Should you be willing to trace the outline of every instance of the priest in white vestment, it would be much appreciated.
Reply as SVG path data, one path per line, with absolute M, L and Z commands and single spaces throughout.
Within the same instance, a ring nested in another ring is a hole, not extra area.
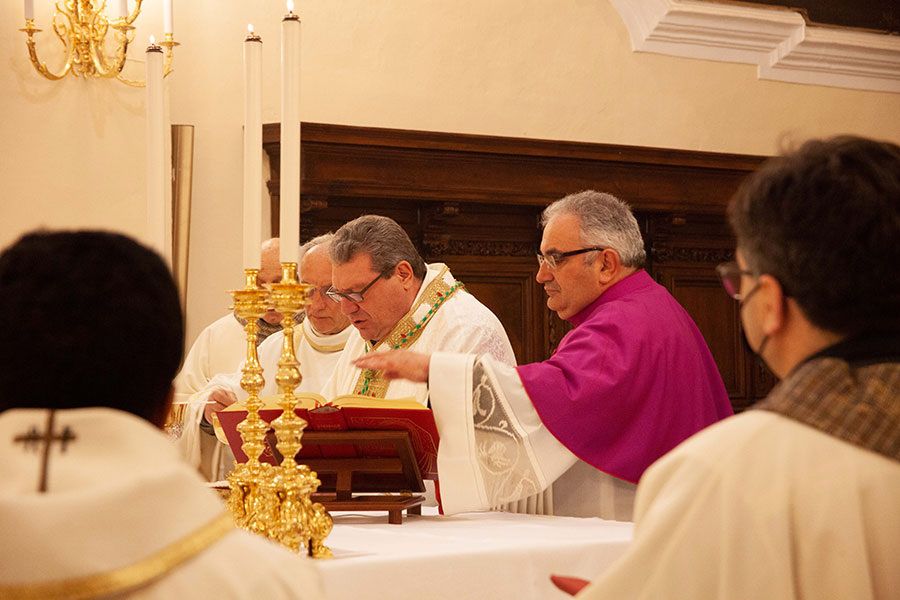
M 852 137 L 809 141 L 797 150 L 769 161 L 739 189 L 728 210 L 737 235 L 737 262 L 719 267 L 726 289 L 738 302 L 747 342 L 782 381 L 753 409 L 702 432 L 653 465 L 639 484 L 634 541 L 624 557 L 578 595 L 586 599 L 701 598 L 788 600 L 803 598 L 882 600 L 897 598 L 900 581 L 900 268 L 900 146 Z
M 426 384 L 386 379 L 382 373 L 356 367 L 352 362 L 360 356 L 412 349 L 422 352 L 472 352 L 489 355 L 502 364 L 515 365 L 515 357 L 503 325 L 490 310 L 465 290 L 463 283 L 455 279 L 445 265 L 439 263 L 426 265 L 401 227 L 389 217 L 365 215 L 342 226 L 335 234 L 329 251 L 333 266 L 333 288 L 328 292 L 357 330 L 350 338 L 331 379 L 323 388 L 322 395 L 328 398 L 345 394 L 358 394 L 380 398 L 413 398 L 427 405 L 429 389 Z
M 302 381 L 295 390 L 318 392 L 330 377 L 352 330 L 346 317 L 325 295 L 331 284 L 331 264 L 328 257 L 328 244 L 333 234 L 325 234 L 307 242 L 300 249 L 300 281 L 311 286 L 310 303 L 306 310 L 307 317 L 294 331 L 294 351 L 300 366 Z M 211 428 L 208 424 L 212 419 L 212 413 L 238 400 L 246 399 L 247 395 L 240 387 L 242 360 L 237 371 L 217 375 L 193 397 L 185 418 L 184 433 L 178 444 L 190 464 L 198 464 L 201 460 L 201 451 Z M 264 371 L 265 385 L 260 396 L 278 394 L 275 378 L 284 340 L 283 332 L 279 331 L 266 339 L 258 348 L 259 361 Z M 222 479 L 233 467 L 234 457 L 226 442 L 216 439 L 213 449 L 217 455 L 212 462 L 219 467 L 213 473 L 213 480 Z M 246 351 L 246 339 L 241 347 Z
M 636 483 L 647 466 L 687 437 L 733 412 L 725 388 L 705 341 L 688 314 L 667 291 L 641 269 L 645 252 L 638 224 L 627 205 L 610 195 L 587 191 L 556 201 L 543 212 L 544 229 L 537 278 L 549 295 L 548 306 L 574 325 L 549 360 L 513 368 L 484 355 L 446 353 L 369 356 L 356 361 L 359 366 L 386 370 L 388 375 L 428 383 L 439 436 L 438 471 L 444 512 L 456 513 L 499 507 L 516 512 L 631 520 Z
M 178 294 L 168 269 L 159 256 L 125 236 L 104 232 L 83 231 L 27 234 L 0 255 L 0 437 L 0 532 L 0 598 L 85 598 L 102 597 L 160 599 L 202 597 L 229 599 L 321 599 L 319 576 L 310 558 L 300 557 L 262 537 L 235 528 L 223 502 L 180 457 L 162 430 L 173 396 L 172 382 L 183 351 L 183 326 Z

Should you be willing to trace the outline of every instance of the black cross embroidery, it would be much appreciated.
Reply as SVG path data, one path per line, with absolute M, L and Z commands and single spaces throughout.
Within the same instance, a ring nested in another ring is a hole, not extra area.
M 61 443 L 61 451 L 65 452 L 68 443 L 75 440 L 76 436 L 68 425 L 64 427 L 60 434 L 53 431 L 55 415 L 55 410 L 50 409 L 48 416 L 46 431 L 41 434 L 34 425 L 27 433 L 18 435 L 14 439 L 14 443 L 23 443 L 25 449 L 33 449 L 42 443 L 42 458 L 41 475 L 38 490 L 40 492 L 47 492 L 47 471 L 49 456 L 50 443 L 57 441 Z

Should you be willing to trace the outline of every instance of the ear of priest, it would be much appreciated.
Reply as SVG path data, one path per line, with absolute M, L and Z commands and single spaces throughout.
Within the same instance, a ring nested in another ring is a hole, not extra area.
M 86 589 L 103 596 L 165 598 L 188 596 L 201 586 L 205 594 L 231 598 L 319 598 L 316 574 L 306 561 L 257 536 L 236 530 L 218 498 L 180 458 L 161 429 L 172 398 L 172 383 L 182 353 L 183 325 L 177 290 L 165 264 L 156 254 L 126 237 L 112 233 L 85 231 L 27 234 L 0 255 L 0 478 L 0 530 L 11 543 L 0 544 L 0 597 L 81 597 Z M 233 564 L 246 564 L 253 563 L 254 577 L 233 578 Z
M 541 217 L 544 227 L 537 279 L 548 294 L 547 306 L 576 327 L 564 337 L 551 359 L 511 369 L 485 356 L 437 354 L 363 358 L 358 365 L 386 371 L 387 376 L 427 380 L 441 440 L 438 463 L 443 509 L 449 513 L 492 508 L 550 514 L 631 520 L 636 482 L 650 464 L 692 434 L 733 413 L 720 376 L 702 335 L 684 309 L 642 269 L 645 253 L 638 225 L 627 205 L 609 194 L 588 191 L 570 195 L 550 205 Z
M 737 235 L 737 263 L 720 268 L 726 288 L 738 301 L 748 343 L 783 381 L 753 409 L 702 432 L 653 465 L 641 482 L 637 503 L 635 538 L 626 555 L 582 594 L 586 598 L 894 598 L 900 588 L 898 499 L 900 495 L 900 268 L 900 146 L 860 138 L 843 137 L 813 141 L 765 164 L 737 193 L 730 206 L 730 219 Z
M 515 365 L 515 357 L 505 331 L 496 316 L 464 288 L 463 283 L 455 279 L 447 266 L 440 263 L 426 264 L 401 226 L 386 216 L 364 215 L 344 225 L 336 231 L 329 250 L 332 265 L 332 288 L 327 294 L 336 302 L 355 328 L 333 374 L 321 393 L 327 398 L 343 394 L 357 394 L 385 398 L 414 398 L 425 404 L 428 399 L 428 387 L 421 383 L 387 380 L 382 373 L 358 368 L 351 361 L 364 355 L 388 354 L 402 348 L 429 353 L 437 351 L 485 353 L 503 364 Z

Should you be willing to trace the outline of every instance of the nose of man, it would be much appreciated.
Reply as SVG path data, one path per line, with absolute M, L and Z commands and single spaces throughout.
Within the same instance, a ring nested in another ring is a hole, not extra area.
M 349 315 L 355 312 L 359 309 L 358 304 L 353 302 L 346 298 L 342 298 L 340 303 L 341 311 L 344 315 Z
M 551 281 L 553 277 L 552 271 L 546 263 L 541 263 L 539 267 L 538 271 L 536 275 L 536 281 L 540 283 Z

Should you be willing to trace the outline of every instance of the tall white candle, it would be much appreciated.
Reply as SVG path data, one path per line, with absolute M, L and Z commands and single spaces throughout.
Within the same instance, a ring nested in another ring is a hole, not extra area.
M 253 33 L 252 26 L 248 26 L 249 33 L 244 42 L 244 88 L 245 92 L 244 105 L 243 189 L 243 269 L 260 268 L 262 193 L 262 40 Z
M 281 151 L 280 182 L 280 256 L 282 262 L 298 262 L 299 253 L 300 203 L 300 74 L 301 28 L 300 19 L 292 12 L 292 3 L 288 3 L 289 14 L 282 21 L 282 112 L 280 137 Z
M 116 17 L 125 17 L 128 15 L 127 0 L 118 0 L 117 5 L 117 12 Z
M 171 174 L 165 166 L 170 163 L 166 159 L 166 133 L 163 73 L 163 63 L 164 57 L 162 49 L 151 36 L 151 42 L 146 51 L 147 129 L 147 240 L 150 246 L 159 252 L 171 264 L 171 249 L 166 243 L 167 238 L 166 223 L 166 187 L 171 188 Z
M 164 32 L 167 34 L 173 34 L 173 0 L 164 0 L 163 8 L 164 18 Z
M 25 0 L 24 7 L 25 19 L 34 19 L 34 4 L 33 0 Z

